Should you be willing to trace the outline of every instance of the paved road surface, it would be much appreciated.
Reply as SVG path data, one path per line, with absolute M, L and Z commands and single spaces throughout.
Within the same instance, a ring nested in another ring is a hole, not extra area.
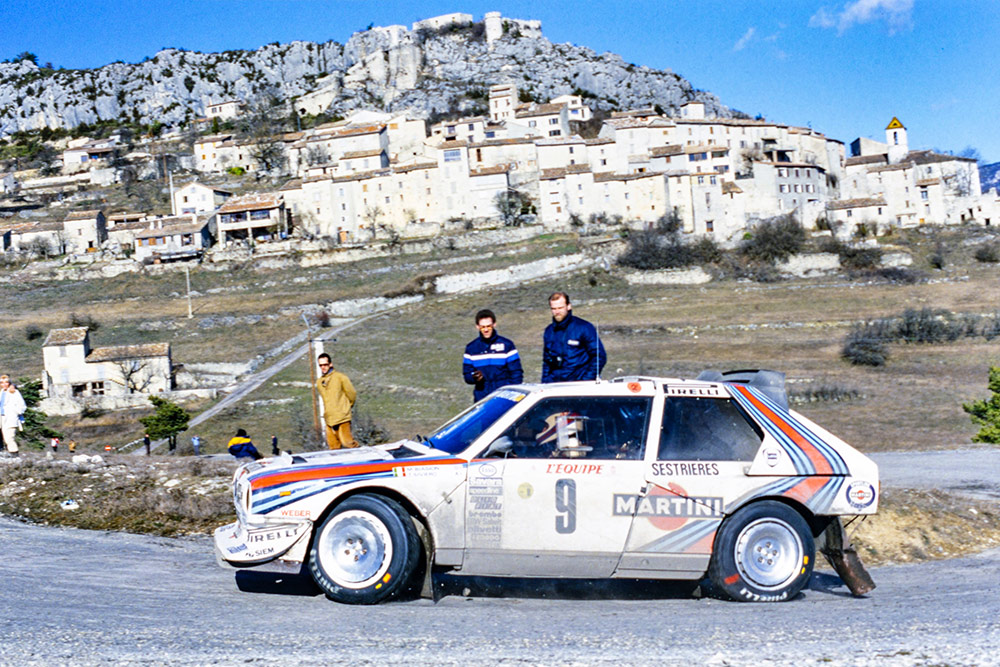
M 970 446 L 963 449 L 915 452 L 886 452 L 869 455 L 879 466 L 883 485 L 923 489 L 942 489 L 990 500 L 1000 500 L 1000 446 Z
M 448 595 L 438 603 L 422 600 L 369 607 L 342 606 L 325 600 L 308 581 L 245 573 L 239 576 L 215 566 L 207 538 L 185 540 L 29 526 L 2 520 L 0 526 L 4 557 L 0 561 L 0 664 L 235 664 L 244 662 L 294 664 L 424 664 L 569 663 L 584 664 L 681 663 L 734 664 L 796 661 L 800 664 L 985 664 L 1000 661 L 1000 623 L 997 618 L 1000 571 L 1000 550 L 956 560 L 873 569 L 879 587 L 868 599 L 852 599 L 835 576 L 818 572 L 801 598 L 786 604 L 753 605 L 692 598 L 688 592 L 661 585 L 562 583 L 535 588 L 534 582 L 476 584 L 465 597 L 461 580 L 446 581 Z

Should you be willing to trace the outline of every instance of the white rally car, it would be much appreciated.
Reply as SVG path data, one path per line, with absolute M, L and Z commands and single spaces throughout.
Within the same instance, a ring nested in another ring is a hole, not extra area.
M 699 580 L 707 574 L 720 594 L 737 600 L 778 601 L 796 596 L 812 574 L 817 536 L 832 549 L 843 548 L 840 516 L 875 514 L 879 495 L 878 468 L 870 459 L 787 406 L 783 375 L 772 371 L 710 372 L 694 380 L 634 377 L 606 381 L 511 386 L 492 393 L 419 442 L 409 440 L 373 447 L 282 456 L 245 464 L 234 475 L 234 498 L 239 521 L 215 530 L 216 552 L 221 565 L 298 572 L 305 565 L 329 598 L 346 603 L 376 603 L 411 588 L 424 571 L 445 570 L 458 575 Z

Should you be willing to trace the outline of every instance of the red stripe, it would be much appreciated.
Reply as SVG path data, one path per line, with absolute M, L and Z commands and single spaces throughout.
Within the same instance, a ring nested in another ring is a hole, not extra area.
M 255 490 L 286 483 L 319 479 L 326 479 L 389 471 L 395 468 L 402 468 L 432 465 L 449 465 L 466 463 L 463 459 L 440 459 L 438 460 L 421 460 L 402 463 L 398 461 L 351 465 L 340 467 L 333 466 L 306 470 L 277 473 L 261 476 L 252 480 L 251 488 Z
M 731 585 L 735 583 L 739 580 L 739 576 L 738 574 L 734 574 L 729 577 L 725 578 L 724 581 L 727 585 Z
M 829 477 L 806 477 L 800 482 L 781 495 L 797 500 L 805 505 L 814 496 L 819 492 L 830 479 Z
M 740 386 L 733 387 L 745 397 L 800 448 L 814 465 L 817 474 L 832 474 L 833 470 L 832 466 L 826 457 L 797 431 L 782 418 L 775 413 L 749 392 L 747 388 Z

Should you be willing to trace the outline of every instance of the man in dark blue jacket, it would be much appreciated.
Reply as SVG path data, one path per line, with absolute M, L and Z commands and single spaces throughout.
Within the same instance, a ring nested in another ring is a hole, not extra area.
M 480 335 L 466 346 L 463 363 L 463 376 L 466 383 L 474 385 L 474 400 L 478 401 L 498 388 L 508 385 L 521 383 L 524 377 L 518 352 L 512 341 L 497 334 L 495 330 L 496 317 L 491 310 L 484 309 L 477 312 L 475 320 Z
M 563 292 L 555 292 L 548 298 L 553 321 L 545 330 L 543 341 L 543 365 L 541 382 L 546 383 L 597 379 L 607 360 L 605 350 L 598 336 L 596 328 L 590 323 L 573 315 L 568 295 Z

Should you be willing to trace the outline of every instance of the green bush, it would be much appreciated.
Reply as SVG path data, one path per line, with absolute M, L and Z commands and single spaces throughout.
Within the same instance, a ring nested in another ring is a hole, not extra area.
M 750 236 L 744 240 L 741 246 L 741 252 L 751 260 L 770 264 L 787 259 L 791 255 L 799 252 L 804 246 L 806 239 L 806 233 L 801 224 L 789 215 L 771 218 L 761 222 L 750 232 Z
M 1000 245 L 993 242 L 989 242 L 981 244 L 977 247 L 974 253 L 974 256 L 977 261 L 985 263 L 995 263 L 1000 262 Z
M 842 357 L 854 365 L 863 365 L 875 367 L 883 366 L 888 358 L 887 343 L 890 338 L 890 331 L 891 325 L 885 320 L 856 324 L 848 335 L 841 353 Z
M 972 438 L 973 442 L 1000 444 L 1000 367 L 992 366 L 989 371 L 988 388 L 992 394 L 989 398 L 974 401 L 962 405 L 964 411 L 969 414 L 973 422 L 981 426 L 981 430 Z

